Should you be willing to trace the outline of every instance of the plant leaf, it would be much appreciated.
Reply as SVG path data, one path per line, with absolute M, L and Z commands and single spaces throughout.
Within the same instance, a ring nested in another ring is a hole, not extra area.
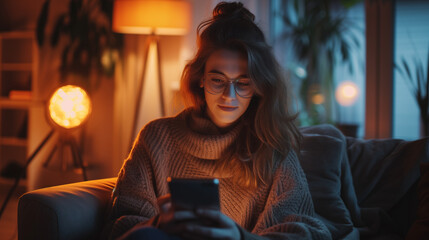
M 360 43 L 358 39 L 358 38 L 354 33 L 350 32 L 349 35 L 350 38 L 356 47 L 359 48 L 361 47 Z
M 50 0 L 46 0 L 43 5 L 39 16 L 37 21 L 36 36 L 37 42 L 39 46 L 42 46 L 44 41 L 45 29 L 49 12 L 49 8 Z
M 60 33 L 64 31 L 65 20 L 66 16 L 65 14 L 62 14 L 57 20 L 53 29 L 53 32 L 51 38 L 51 46 L 55 46 L 57 45 L 59 41 Z
M 349 58 L 350 48 L 347 42 L 343 39 L 342 39 L 340 43 L 340 48 L 342 56 L 342 61 L 350 62 L 350 56 Z
M 404 77 L 409 79 L 408 80 L 411 86 L 412 91 L 417 98 L 419 95 L 419 84 L 417 78 L 417 70 L 416 73 L 416 77 L 414 78 L 411 72 L 410 64 L 407 63 L 403 57 L 403 64 L 407 75 Z
M 358 3 L 363 1 L 361 0 L 340 0 L 340 3 L 346 8 L 350 8 L 357 4 Z
M 428 107 L 429 105 L 429 47 L 428 50 L 428 56 L 427 61 L 426 76 L 426 98 L 428 102 Z M 429 112 L 429 109 L 428 110 Z
M 413 80 L 410 69 L 408 64 L 404 58 L 402 58 L 402 62 L 407 75 L 409 80 L 413 83 Z
M 69 7 L 70 24 L 75 24 L 77 20 L 79 11 L 82 9 L 82 0 L 70 0 Z
M 292 28 L 293 27 L 295 26 L 292 22 L 289 16 L 283 15 L 282 18 L 285 25 Z
M 414 87 L 412 83 L 412 80 L 408 79 L 408 76 L 404 72 L 402 68 L 395 63 L 394 62 L 394 67 L 399 73 L 403 78 L 404 79 L 406 84 L 407 84 L 407 86 L 411 92 L 412 94 L 416 94 L 415 91 Z M 403 58 L 402 60 L 404 60 Z
M 425 88 L 424 79 L 424 74 L 423 65 L 422 61 L 421 61 L 416 58 L 415 60 L 416 68 L 416 75 L 418 86 L 417 86 L 421 97 L 423 97 L 425 95 L 424 92 Z

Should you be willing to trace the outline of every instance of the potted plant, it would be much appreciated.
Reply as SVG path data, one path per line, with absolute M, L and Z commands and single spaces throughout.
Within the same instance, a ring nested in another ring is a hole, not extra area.
M 300 94 L 302 107 L 301 118 L 301 125 L 312 125 L 327 122 L 331 122 L 334 115 L 334 79 L 333 75 L 335 67 L 340 61 L 349 64 L 350 71 L 352 71 L 351 62 L 351 52 L 353 47 L 359 48 L 359 43 L 355 35 L 350 30 L 357 27 L 352 21 L 345 16 L 344 11 L 358 2 L 360 0 L 345 0 L 341 1 L 327 0 L 322 1 L 316 0 L 290 0 L 287 7 L 289 11 L 282 15 L 282 19 L 286 27 L 282 37 L 287 40 L 292 44 L 291 48 L 295 57 L 305 69 L 306 73 L 302 79 L 300 89 Z
M 429 136 L 429 47 L 428 50 L 428 59 L 425 71 L 423 63 L 419 58 L 414 58 L 414 64 L 411 62 L 409 62 L 403 58 L 400 66 L 397 63 L 395 67 L 403 77 L 408 80 L 408 85 L 411 91 L 414 96 L 419 108 L 421 120 L 422 128 L 422 135 Z
M 112 148 L 99 152 L 95 146 L 101 141 L 113 138 L 113 126 L 111 121 L 103 121 L 107 119 L 113 119 L 115 113 L 113 107 L 104 107 L 113 102 L 114 86 L 113 73 L 122 48 L 122 36 L 111 31 L 111 21 L 113 9 L 113 0 L 81 0 L 55 1 L 45 0 L 38 18 L 36 33 L 37 41 L 40 47 L 51 47 L 56 58 L 60 60 L 58 71 L 45 73 L 47 75 L 53 75 L 60 74 L 59 78 L 54 80 L 61 82 L 57 85 L 71 84 L 78 85 L 86 90 L 90 95 L 92 106 L 92 115 L 84 125 L 71 133 L 78 141 L 78 150 L 87 169 L 89 176 L 102 169 L 97 167 L 100 156 L 106 156 L 112 153 Z M 80 174 L 73 171 L 60 172 L 48 168 L 41 164 L 34 164 L 29 166 L 28 175 L 28 184 L 30 189 L 37 187 L 74 181 L 81 178 Z M 53 11 L 55 5 L 68 4 L 68 8 L 64 13 L 52 11 L 53 19 L 51 26 L 50 22 L 50 7 Z M 36 116 L 47 116 L 45 108 L 35 109 L 39 112 Z M 46 88 L 56 85 L 49 78 L 46 82 Z M 59 153 L 48 157 L 57 158 Z M 41 118 L 36 121 L 44 122 Z
M 59 15 L 56 20 L 49 40 L 52 47 L 62 46 L 60 71 L 61 75 L 61 81 L 65 81 L 66 77 L 70 75 L 78 75 L 82 81 L 79 85 L 88 89 L 95 88 L 99 85 L 99 77 L 89 77 L 94 73 L 110 77 L 114 74 L 115 63 L 118 58 L 118 51 L 122 46 L 122 38 L 120 34 L 113 33 L 111 29 L 111 23 L 113 7 L 113 0 L 70 0 L 69 4 L 68 11 Z M 45 31 L 49 12 L 50 0 L 46 0 L 43 5 L 38 19 L 36 33 L 38 45 L 43 46 L 45 39 Z

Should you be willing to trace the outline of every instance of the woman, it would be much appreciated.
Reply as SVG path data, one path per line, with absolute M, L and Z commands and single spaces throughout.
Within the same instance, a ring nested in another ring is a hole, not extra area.
M 223 3 L 217 5 L 213 12 L 213 18 L 199 25 L 199 47 L 196 56 L 184 69 L 181 88 L 186 100 L 192 106 L 175 117 L 156 120 L 146 125 L 139 135 L 128 158 L 120 172 L 113 196 L 112 224 L 107 227 L 111 238 L 122 236 L 129 239 L 143 236 L 155 239 L 243 239 L 278 238 L 330 239 L 330 233 L 320 220 L 315 219 L 312 202 L 305 176 L 301 168 L 296 154 L 300 136 L 287 107 L 287 89 L 279 67 L 272 54 L 262 32 L 254 22 L 254 16 L 240 3 Z M 168 176 L 182 178 L 218 178 L 221 204 L 221 211 L 208 209 L 174 211 L 168 198 L 169 191 L 166 180 Z M 209 219 L 214 225 L 204 225 Z

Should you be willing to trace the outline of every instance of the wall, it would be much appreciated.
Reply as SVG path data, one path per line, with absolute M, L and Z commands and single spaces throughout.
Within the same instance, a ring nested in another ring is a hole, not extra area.
M 6 0 L 2 0 L 0 3 L 0 31 L 20 30 L 27 29 L 34 29 L 36 25 L 36 21 L 38 16 L 38 12 L 42 6 L 42 5 L 45 0 L 18 0 L 14 1 Z M 55 0 L 57 1 L 52 2 L 59 2 L 59 0 Z

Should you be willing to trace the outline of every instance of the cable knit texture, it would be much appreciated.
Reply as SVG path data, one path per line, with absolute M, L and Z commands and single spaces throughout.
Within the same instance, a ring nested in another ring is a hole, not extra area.
M 140 222 L 147 222 L 159 213 L 156 198 L 169 193 L 166 177 L 189 178 L 206 178 L 219 177 L 214 175 L 214 162 L 221 157 L 222 153 L 237 137 L 242 127 L 241 123 L 236 125 L 226 133 L 221 132 L 210 120 L 191 109 L 187 109 L 175 117 L 156 120 L 148 124 L 140 133 L 129 156 L 126 160 L 119 174 L 118 181 L 112 197 L 111 223 L 107 228 L 110 233 L 110 238 L 116 238 Z M 299 164 L 296 154 L 292 151 L 283 162 L 275 170 L 273 182 L 270 186 L 264 185 L 252 190 L 234 183 L 230 177 L 226 176 L 221 177 L 219 186 L 221 206 L 221 211 L 235 221 L 240 227 L 242 239 L 330 239 L 330 233 L 323 223 L 314 217 L 314 209 L 305 176 Z

